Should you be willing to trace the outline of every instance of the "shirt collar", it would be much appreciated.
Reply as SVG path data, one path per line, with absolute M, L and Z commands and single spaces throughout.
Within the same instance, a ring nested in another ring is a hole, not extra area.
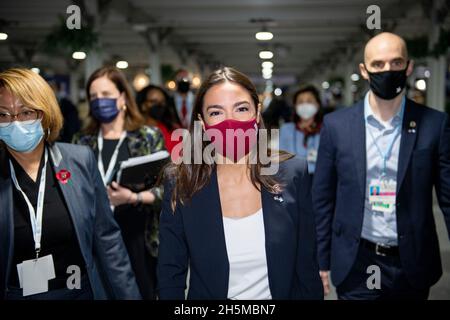
M 368 91 L 365 96 L 364 101 L 364 118 L 366 122 L 381 128 L 382 129 L 386 128 L 385 127 L 382 121 L 377 118 L 374 113 L 371 107 L 370 106 L 369 97 L 370 91 Z M 393 126 L 391 127 L 396 127 L 402 123 L 405 106 L 405 96 L 403 95 L 401 102 L 401 106 L 399 110 L 395 116 L 390 120 L 388 122 Z

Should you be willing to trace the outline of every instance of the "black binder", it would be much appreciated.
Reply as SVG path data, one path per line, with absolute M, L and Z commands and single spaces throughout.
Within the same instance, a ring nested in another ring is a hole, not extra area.
M 116 182 L 122 186 L 126 187 L 134 192 L 138 192 L 150 189 L 155 185 L 159 176 L 165 165 L 169 163 L 170 159 L 170 154 L 166 151 L 160 151 L 153 154 L 129 159 L 120 163 L 119 169 L 116 176 Z

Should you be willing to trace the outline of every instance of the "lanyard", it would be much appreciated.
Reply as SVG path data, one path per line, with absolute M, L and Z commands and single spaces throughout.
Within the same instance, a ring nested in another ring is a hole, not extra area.
M 396 140 L 400 133 L 400 130 L 402 126 L 401 123 L 395 128 L 394 135 L 390 144 L 385 153 L 383 153 L 381 149 L 377 143 L 368 123 L 367 119 L 366 118 L 366 123 L 367 131 L 368 131 L 377 150 L 383 160 L 383 167 L 381 175 L 381 179 L 382 178 L 386 176 L 387 168 L 387 163 L 388 159 L 390 156 L 394 145 Z M 400 115 L 400 119 L 403 119 L 404 107 L 404 100 L 403 98 L 402 103 Z
M 125 139 L 127 135 L 126 131 L 124 131 L 120 137 L 118 144 L 116 146 L 108 166 L 106 173 L 105 172 L 102 156 L 103 144 L 103 137 L 100 129 L 98 136 L 98 168 L 105 186 L 110 182 L 114 168 L 116 164 L 120 147 Z
M 16 188 L 23 196 L 25 200 L 29 210 L 30 219 L 33 233 L 33 238 L 35 243 L 36 259 L 38 259 L 41 248 L 42 226 L 43 210 L 44 198 L 45 194 L 46 176 L 46 170 L 48 158 L 48 153 L 46 148 L 45 151 L 45 155 L 44 166 L 42 170 L 41 175 L 38 194 L 37 205 L 36 212 L 29 199 L 20 186 L 17 180 L 16 175 L 13 164 L 10 159 L 9 165 L 10 163 L 11 176 L 14 184 Z
M 312 135 L 308 137 L 306 147 L 305 146 L 306 156 L 307 156 L 310 150 L 317 150 L 317 139 L 313 141 L 312 140 L 317 135 Z M 294 149 L 296 154 L 299 155 L 300 155 L 298 146 L 297 141 L 298 143 L 298 131 L 295 127 L 293 132 L 294 140 Z M 311 139 L 313 145 L 311 148 L 309 147 L 308 143 L 310 140 Z M 303 146 L 303 143 L 302 144 Z

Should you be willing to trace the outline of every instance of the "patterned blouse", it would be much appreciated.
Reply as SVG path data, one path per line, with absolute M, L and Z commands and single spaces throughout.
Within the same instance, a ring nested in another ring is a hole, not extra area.
M 128 150 L 131 157 L 136 157 L 148 155 L 165 149 L 163 135 L 157 127 L 143 126 L 139 129 L 134 131 L 128 131 L 127 134 Z M 159 221 L 159 215 L 163 193 L 163 186 L 155 187 L 150 190 L 155 196 L 155 202 L 151 205 L 141 205 L 141 209 L 150 213 L 149 216 L 154 221 L 149 221 L 149 225 L 152 225 L 151 230 L 146 229 L 146 244 L 149 251 L 152 256 L 157 257 L 158 251 L 159 239 L 158 241 L 159 233 L 158 227 Z M 94 152 L 98 152 L 97 145 L 97 140 L 98 134 L 84 134 L 80 132 L 74 135 L 72 143 L 90 146 Z

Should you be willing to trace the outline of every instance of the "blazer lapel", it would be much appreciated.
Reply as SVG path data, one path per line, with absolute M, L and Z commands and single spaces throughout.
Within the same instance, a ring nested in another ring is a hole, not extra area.
M 77 196 L 78 192 L 75 188 L 76 183 L 73 181 L 76 180 L 76 174 L 74 175 L 73 169 L 66 160 L 63 156 L 60 149 L 56 143 L 50 146 L 49 145 L 50 156 L 54 169 L 56 175 L 61 170 L 66 170 L 70 172 L 71 176 L 66 183 L 59 181 L 58 182 L 60 185 L 60 189 L 62 193 L 70 214 L 73 221 L 75 230 L 77 234 L 79 241 L 81 240 L 78 228 L 79 226 L 83 225 L 81 219 L 80 215 L 76 213 L 82 212 L 80 207 L 81 203 L 79 200 L 81 198 Z
M 205 254 L 208 258 L 208 262 L 211 266 L 211 270 L 214 270 L 213 277 L 209 278 L 209 286 L 211 289 L 210 295 L 222 299 L 227 299 L 229 274 L 229 264 L 226 245 L 223 221 L 216 168 L 214 168 L 211 174 L 210 181 L 199 193 L 192 202 L 190 211 L 194 213 L 189 219 L 195 225 L 195 229 L 201 230 L 202 234 L 198 241 L 207 241 Z M 205 210 L 205 203 L 208 207 L 208 210 Z
M 1 206 L 0 213 L 0 264 L 1 276 L 5 278 L 0 280 L 2 287 L 0 287 L 0 294 L 6 286 L 9 275 L 13 255 L 14 235 L 13 201 L 13 191 L 9 168 L 8 160 L 5 149 L 0 147 L 0 202 Z M 0 295 L 0 301 L 2 298 Z
M 280 250 L 278 245 L 277 247 L 277 240 L 279 236 L 277 228 L 280 226 L 280 221 L 277 220 L 284 215 L 281 211 L 287 210 L 283 207 L 282 202 L 276 201 L 274 197 L 278 197 L 282 200 L 282 194 L 276 195 L 271 193 L 264 188 L 262 188 L 261 193 L 262 204 L 265 234 L 265 245 L 267 262 L 269 286 L 273 298 L 279 297 L 279 291 L 277 286 L 277 282 L 275 278 L 277 274 L 276 271 L 275 262 L 279 259 L 278 255 Z
M 356 105 L 355 111 L 353 115 L 353 121 L 351 121 L 349 134 L 352 142 L 351 147 L 353 151 L 354 158 L 354 162 L 357 172 L 357 179 L 359 183 L 362 196 L 366 195 L 365 194 L 366 182 L 366 170 L 367 166 L 366 161 L 366 134 L 364 114 L 364 99 Z
M 397 194 L 399 191 L 402 183 L 404 179 L 415 143 L 419 128 L 420 116 L 417 108 L 413 105 L 409 99 L 406 99 L 405 106 L 403 121 L 402 126 L 401 138 L 398 163 L 397 178 Z

